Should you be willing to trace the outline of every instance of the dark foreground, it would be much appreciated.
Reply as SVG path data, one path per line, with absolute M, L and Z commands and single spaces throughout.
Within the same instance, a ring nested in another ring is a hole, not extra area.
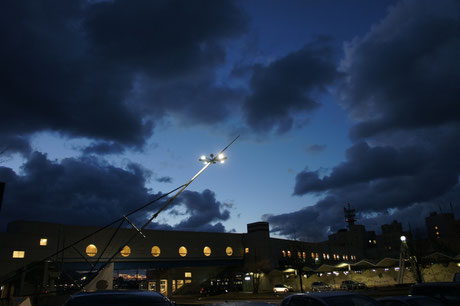
M 263 304 L 272 304 L 279 305 L 284 298 L 297 292 L 291 292 L 280 294 L 275 294 L 272 292 L 263 292 L 255 294 L 244 292 L 233 292 L 214 296 L 203 297 L 197 296 L 173 296 L 171 299 L 179 305 L 218 305 L 222 304 L 231 305 L 243 305 L 248 303 L 252 305 Z M 359 290 L 355 290 L 353 291 L 370 297 L 377 298 L 388 296 L 408 295 L 410 286 L 393 286 L 391 287 L 370 288 Z
M 268 304 L 279 305 L 284 298 L 297 292 L 291 292 L 280 294 L 275 294 L 272 292 L 262 292 L 257 294 L 245 292 L 232 292 L 224 294 L 204 297 L 196 295 L 172 296 L 170 299 L 178 305 L 227 305 L 240 306 L 250 304 L 251 306 L 264 305 Z M 378 298 L 388 296 L 408 295 L 410 287 L 409 285 L 407 286 L 399 286 L 372 288 L 352 291 L 371 297 Z M 45 296 L 32 298 L 32 305 L 35 306 L 47 305 L 52 306 L 61 306 L 69 296 Z M 8 301 L 4 299 L 0 299 L 0 306 L 9 305 Z M 19 301 L 15 301 L 17 306 Z

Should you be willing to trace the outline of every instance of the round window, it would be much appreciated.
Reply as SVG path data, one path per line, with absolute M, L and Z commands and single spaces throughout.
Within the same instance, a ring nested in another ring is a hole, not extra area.
M 152 256 L 157 257 L 160 255 L 161 251 L 159 247 L 158 246 L 154 246 L 153 248 L 152 246 L 151 252 Z
M 185 257 L 187 255 L 187 251 L 186 247 L 182 246 L 179 248 L 179 252 L 180 256 Z
M 131 251 L 130 247 L 129 246 L 125 246 L 121 251 L 120 254 L 124 257 L 128 257 L 130 255 Z
M 97 247 L 93 244 L 91 244 L 86 247 L 86 254 L 90 257 L 94 257 L 97 253 Z
M 203 252 L 205 256 L 209 256 L 211 255 L 211 251 L 210 247 L 206 246 L 205 246 L 203 250 Z
M 232 256 L 233 252 L 233 249 L 231 247 L 227 247 L 226 249 L 226 253 L 228 256 Z

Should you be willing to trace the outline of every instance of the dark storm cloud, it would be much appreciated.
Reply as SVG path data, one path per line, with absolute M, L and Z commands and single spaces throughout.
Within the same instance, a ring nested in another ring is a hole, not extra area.
M 86 149 L 93 153 L 120 151 L 120 145 L 140 148 L 151 134 L 157 120 L 170 110 L 167 96 L 159 105 L 155 96 L 140 95 L 148 89 L 138 87 L 138 78 L 143 76 L 158 87 L 181 78 L 202 79 L 202 75 L 212 75 L 217 64 L 222 63 L 225 57 L 224 40 L 236 37 L 243 32 L 247 19 L 234 4 L 228 1 L 111 1 L 90 3 L 82 1 L 3 1 L 0 5 L 0 34 L 2 41 L 0 52 L 0 127 L 3 133 L 24 137 L 38 131 L 53 131 L 68 137 L 84 137 L 114 144 L 110 146 L 99 144 Z M 179 114 L 196 114 L 203 101 L 197 98 L 210 91 L 219 97 L 227 95 L 227 90 L 216 91 L 208 76 L 207 82 L 201 85 L 202 92 L 184 92 L 188 99 L 186 107 L 182 108 L 171 102 L 172 110 Z M 224 118 L 222 108 L 207 108 L 207 115 L 195 118 L 195 122 L 206 123 Z
M 343 105 L 354 118 L 360 121 L 352 130 L 353 138 L 369 137 L 381 132 L 402 129 L 413 129 L 458 121 L 460 117 L 460 87 L 457 82 L 460 78 L 460 2 L 447 0 L 434 3 L 430 1 L 403 1 L 390 10 L 390 15 L 361 39 L 357 39 L 346 45 L 346 56 L 342 66 L 346 81 L 340 93 L 343 98 Z
M 331 173 L 322 177 L 318 171 L 304 170 L 297 175 L 294 195 L 319 194 L 324 198 L 301 210 L 285 214 L 265 216 L 275 232 L 288 236 L 320 240 L 327 239 L 327 234 L 345 227 L 343 208 L 348 202 L 356 209 L 358 222 L 375 231 L 383 223 L 391 223 L 395 218 L 407 228 L 408 222 L 417 227 L 424 227 L 424 218 L 441 203 L 453 202 L 455 212 L 459 214 L 460 178 L 460 109 L 459 105 L 460 93 L 456 80 L 460 78 L 460 4 L 454 1 L 402 1 L 390 10 L 387 17 L 372 28 L 368 34 L 346 45 L 346 57 L 341 68 L 345 78 L 339 92 L 343 106 L 357 123 L 352 130 L 352 138 L 356 141 L 347 151 L 345 161 L 332 168 Z
M 29 160 L 23 165 L 21 174 L 17 174 L 12 169 L 0 167 L 0 179 L 6 182 L 6 188 L 2 216 L 2 225 L 8 221 L 21 219 L 32 220 L 38 220 L 79 224 L 94 224 L 103 225 L 119 217 L 154 197 L 144 185 L 150 174 L 135 164 L 129 164 L 126 169 L 118 168 L 105 163 L 93 157 L 63 159 L 60 163 L 49 160 L 45 154 L 34 152 Z
M 153 174 L 135 163 L 130 163 L 124 168 L 115 167 L 100 159 L 90 156 L 78 158 L 66 158 L 59 162 L 49 160 L 45 154 L 34 152 L 28 161 L 23 165 L 21 175 L 9 168 L 0 167 L 0 181 L 6 182 L 6 187 L 0 222 L 4 225 L 13 220 L 38 220 L 71 224 L 94 225 L 105 225 L 161 195 L 153 193 L 144 186 Z M 216 229 L 223 232 L 225 227 L 215 221 L 226 221 L 231 215 L 220 202 L 215 200 L 215 195 L 212 191 L 206 190 L 202 193 L 186 191 L 169 209 L 183 205 L 185 209 L 184 219 L 176 226 L 163 225 L 172 229 L 205 230 Z M 142 224 L 146 222 L 146 210 L 134 215 L 130 218 L 137 223 Z M 155 210 L 160 207 L 163 202 L 154 204 Z
M 188 73 L 204 66 L 212 66 L 223 61 L 225 53 L 221 45 L 220 40 L 238 36 L 245 27 L 246 22 L 242 15 L 241 11 L 228 1 L 210 1 L 206 0 L 192 1 L 151 1 L 147 0 L 137 1 L 121 0 L 123 1 L 102 2 L 92 6 L 85 19 L 88 37 L 92 43 L 92 50 L 118 65 L 122 64 L 162 78 Z
M 221 232 L 225 231 L 225 228 L 220 221 L 227 221 L 230 217 L 230 211 L 226 209 L 226 205 L 216 200 L 215 193 L 207 189 L 202 192 L 188 191 L 183 192 L 177 202 L 173 202 L 172 207 L 176 207 L 180 206 L 184 208 L 188 217 L 183 220 L 173 227 L 174 229 L 183 230 L 206 231 L 216 231 Z
M 29 154 L 32 150 L 29 142 L 29 138 L 19 135 L 15 135 L 1 134 L 0 132 L 0 153 L 4 156 L 8 156 L 13 153 L 17 152 L 21 153 L 25 155 Z
M 407 176 L 416 174 L 418 168 L 421 168 L 427 158 L 421 151 L 411 147 L 398 150 L 393 147 L 385 146 L 387 147 L 380 146 L 371 148 L 366 142 L 359 142 L 348 149 L 346 155 L 347 161 L 340 164 L 333 169 L 331 174 L 321 178 L 318 171 L 303 171 L 296 176 L 296 183 L 294 191 L 294 195 L 301 195 L 314 192 L 319 192 L 367 181 L 400 176 Z
M 310 113 L 320 106 L 316 100 L 317 95 L 325 91 L 326 86 L 331 85 L 338 76 L 334 56 L 334 49 L 323 40 L 319 40 L 307 45 L 299 51 L 291 53 L 267 66 L 255 66 L 250 82 L 251 95 L 246 98 L 243 106 L 247 122 L 252 129 L 261 132 L 268 132 L 274 129 L 281 133 L 289 131 L 293 125 L 295 115 L 301 113 Z

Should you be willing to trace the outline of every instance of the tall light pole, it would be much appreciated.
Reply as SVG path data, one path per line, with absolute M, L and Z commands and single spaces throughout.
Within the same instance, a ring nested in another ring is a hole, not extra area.
M 407 243 L 407 240 L 405 236 L 401 236 L 400 238 L 401 242 L 400 257 L 399 263 L 398 284 L 402 284 L 403 282 L 405 266 L 405 261 L 406 257 L 408 257 L 414 276 L 416 282 L 419 283 L 423 282 L 423 277 L 420 270 L 420 265 L 415 254 L 414 255 Z
M 400 238 L 401 242 L 400 250 L 399 267 L 398 275 L 397 280 L 398 284 L 403 284 L 405 265 L 405 261 L 407 250 L 406 238 L 405 236 L 401 236 Z
M 183 185 L 183 187 L 160 208 L 144 225 L 141 229 L 143 229 L 155 219 L 158 215 L 160 213 L 169 206 L 171 202 L 181 194 L 193 181 L 211 165 L 217 163 L 217 162 L 224 163 L 227 158 L 223 153 L 226 149 L 236 141 L 239 137 L 239 135 L 215 156 L 211 153 L 209 158 L 204 155 L 200 157 L 199 161 L 204 162 L 205 166 L 190 179 L 190 181 Z

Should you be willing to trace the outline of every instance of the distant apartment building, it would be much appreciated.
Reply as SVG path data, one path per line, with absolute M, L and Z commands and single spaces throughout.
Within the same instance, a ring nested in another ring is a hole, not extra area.
M 431 247 L 435 250 L 458 254 L 460 251 L 460 220 L 455 220 L 453 213 L 443 213 L 431 212 L 429 216 L 425 218 L 426 227 L 428 235 L 428 238 L 431 244 Z

